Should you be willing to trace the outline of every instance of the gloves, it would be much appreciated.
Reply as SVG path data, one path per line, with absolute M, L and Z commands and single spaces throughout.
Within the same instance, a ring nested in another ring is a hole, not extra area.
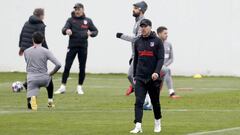
M 116 36 L 118 38 L 119 38 L 124 34 L 122 33 L 117 33 Z

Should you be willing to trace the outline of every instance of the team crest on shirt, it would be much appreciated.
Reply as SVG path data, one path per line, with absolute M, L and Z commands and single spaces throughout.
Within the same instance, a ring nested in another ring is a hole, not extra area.
M 83 21 L 84 25 L 87 25 L 88 24 L 87 20 L 85 20 Z
M 154 42 L 150 42 L 150 47 L 154 47 L 155 45 L 155 43 Z
M 83 25 L 82 23 L 80 27 L 84 29 L 88 29 L 89 25 L 88 27 L 88 21 L 87 20 L 83 20 Z

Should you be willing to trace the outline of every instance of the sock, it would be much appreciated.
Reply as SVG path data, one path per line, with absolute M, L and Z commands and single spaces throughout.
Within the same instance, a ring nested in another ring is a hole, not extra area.
M 141 129 L 141 123 L 137 122 L 136 124 L 136 128 Z
M 175 93 L 174 89 L 169 89 L 169 95 L 173 95 L 171 94 Z
M 66 87 L 66 85 L 62 84 L 60 87 L 61 89 L 65 89 Z
M 77 88 L 82 89 L 82 85 L 78 85 Z
M 27 81 L 23 83 L 23 87 L 24 85 L 25 90 L 27 90 Z
M 31 97 L 27 98 L 27 103 L 28 109 L 32 109 L 30 102 L 31 102 L 31 98 L 29 98 Z
M 48 94 L 48 99 L 52 99 L 53 98 L 53 94 L 54 86 L 52 80 L 51 80 L 47 88 L 46 87 Z
M 161 124 L 161 119 L 155 119 L 155 124 Z
M 53 99 L 48 99 L 48 102 L 53 102 Z

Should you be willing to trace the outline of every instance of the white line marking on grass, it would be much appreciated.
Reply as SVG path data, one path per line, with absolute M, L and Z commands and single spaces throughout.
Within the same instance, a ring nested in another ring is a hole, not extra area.
M 192 88 L 194 89 L 207 90 L 239 90 L 239 88 L 226 88 L 220 87 L 222 88 L 218 87 L 220 88 L 215 87 L 217 88 L 207 88 L 201 87 L 203 88 Z
M 109 80 L 123 80 L 123 81 L 127 80 L 127 76 L 126 78 L 106 78 L 98 77 L 100 78 L 96 77 L 86 77 L 86 79 L 99 80 L 104 80 L 102 81 Z M 79 78 L 74 78 L 77 79 Z
M 106 81 L 110 80 L 123 81 L 127 81 L 127 78 L 110 78 L 96 77 L 86 77 L 86 80 L 93 80 Z M 78 80 L 78 78 L 74 78 L 76 77 L 72 78 L 74 80 Z
M 15 110 L 13 111 L 0 111 L 0 115 L 3 114 L 9 114 L 22 113 L 29 113 L 30 111 L 25 110 L 27 111 L 19 111 Z
M 192 88 L 176 88 L 177 91 L 192 91 L 194 89 Z
M 199 87 L 199 88 L 194 87 L 196 88 L 176 88 L 177 91 L 191 91 L 202 90 L 206 91 L 204 90 L 213 90 L 211 91 L 222 90 L 220 91 L 225 90 L 227 90 L 225 91 L 230 90 L 240 90 L 240 88 L 213 88 L 212 87 L 210 88 Z
M 113 86 L 108 86 L 104 85 L 106 86 L 102 85 L 94 85 L 92 86 L 82 86 L 85 88 L 113 88 L 111 89 L 119 88 L 123 88 L 125 86 L 115 86 L 117 85 Z
M 163 109 L 163 111 L 176 112 L 240 112 L 240 110 L 234 110 L 234 109 L 232 110 L 228 109 L 230 110 L 225 109 L 225 110 L 218 109 L 220 110 L 212 109 L 214 110 L 210 109 Z
M 2 87 L 9 86 L 10 89 L 12 83 L 16 81 L 16 80 L 11 81 L 13 82 L 6 82 L 0 83 L 0 87 Z M 62 79 L 60 78 L 55 78 L 57 79 L 53 79 L 53 81 L 60 81 Z M 26 81 L 19 81 L 23 83 L 24 82 Z M 70 81 L 72 78 L 69 78 Z
M 240 127 L 237 127 L 233 128 L 229 128 L 218 130 L 213 131 L 199 132 L 187 134 L 188 135 L 207 135 L 208 134 L 209 135 L 217 133 L 222 133 L 230 131 L 239 130 L 240 128 Z
M 13 82 L 6 82 L 0 83 L 0 86 L 3 85 L 11 84 L 12 83 L 18 80 L 13 80 Z M 53 79 L 53 81 L 58 81 L 62 79 L 60 77 L 58 78 Z M 23 83 L 24 82 L 25 82 L 25 80 L 23 81 L 19 81 Z M 71 80 L 73 78 L 67 78 Z
M 12 82 L 3 82 L 5 83 L 0 83 L 0 88 L 1 86 L 5 86 L 9 85 L 9 88 L 11 83 Z

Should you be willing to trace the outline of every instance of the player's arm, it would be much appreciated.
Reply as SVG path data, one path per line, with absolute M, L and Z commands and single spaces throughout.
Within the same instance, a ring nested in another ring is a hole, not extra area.
M 47 42 L 46 41 L 45 30 L 45 26 L 41 28 L 42 34 L 43 32 L 44 40 L 42 44 L 43 47 L 47 49 L 48 49 Z
M 117 33 L 116 37 L 129 42 L 133 42 L 134 38 L 133 36 L 126 35 L 122 33 Z
M 56 72 L 57 74 L 57 71 L 61 68 L 61 64 L 54 56 L 49 50 L 47 53 L 48 60 L 50 60 L 54 65 L 55 63 L 55 68 L 48 74 L 51 76 L 53 76 Z
M 141 29 L 139 28 L 136 36 L 132 36 L 126 35 L 122 33 L 118 33 L 117 32 L 116 37 L 126 41 L 134 43 L 141 35 Z
M 94 37 L 96 37 L 98 34 L 98 30 L 90 18 L 89 20 L 89 29 L 90 31 L 89 36 Z
M 44 40 L 42 44 L 43 47 L 47 49 L 48 49 L 47 43 L 44 35 Z
M 162 67 L 164 63 L 164 47 L 162 42 L 159 38 L 158 43 L 156 47 L 157 47 L 156 53 L 157 63 L 154 73 L 157 73 L 160 77 L 160 72 Z
M 24 51 L 24 49 L 23 49 L 21 44 L 22 40 L 23 28 L 22 28 L 19 39 L 19 56 L 22 56 Z
M 48 48 L 45 35 L 45 28 L 46 26 L 45 25 L 43 26 L 38 30 L 41 31 L 44 37 L 44 42 L 43 40 L 42 46 L 47 49 L 48 49 Z
M 136 73 L 136 72 L 138 61 L 138 57 L 137 44 L 137 40 L 134 44 L 134 54 L 135 52 L 133 63 L 133 76 L 135 79 Z
M 24 56 L 24 59 L 27 64 L 27 57 L 25 52 L 23 52 Z
M 71 19 L 72 18 L 69 18 L 66 23 L 62 29 L 62 34 L 65 35 L 72 35 L 72 31 L 68 31 L 71 30 L 71 21 L 70 23 Z
M 23 32 L 23 28 L 22 28 L 19 39 L 19 48 L 21 48 L 22 36 Z
M 173 49 L 171 43 L 170 46 L 170 53 L 168 61 L 164 64 L 167 66 L 168 66 L 172 64 L 174 59 L 173 54 Z

